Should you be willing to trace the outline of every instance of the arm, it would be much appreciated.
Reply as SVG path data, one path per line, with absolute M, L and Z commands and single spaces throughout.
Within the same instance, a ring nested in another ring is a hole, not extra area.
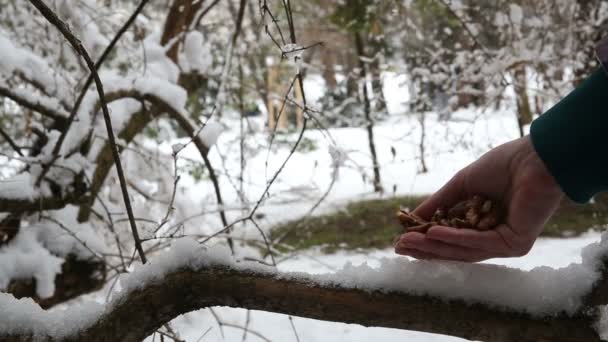
M 608 152 L 606 148 L 608 144 L 608 75 L 600 68 L 575 90 L 555 106 L 535 121 L 531 127 L 531 134 L 532 142 L 536 151 L 567 196 L 579 203 L 587 202 L 591 197 L 597 193 L 608 189 Z

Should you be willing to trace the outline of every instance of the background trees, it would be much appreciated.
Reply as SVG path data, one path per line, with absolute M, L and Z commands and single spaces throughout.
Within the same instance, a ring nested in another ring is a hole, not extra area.
M 19 297 L 32 297 L 46 308 L 93 291 L 115 287 L 119 275 L 131 272 L 131 265 L 171 246 L 175 238 L 189 236 L 204 244 L 227 244 L 235 256 L 273 265 L 284 247 L 265 236 L 272 224 L 263 222 L 265 205 L 273 200 L 305 202 L 307 191 L 282 182 L 280 175 L 295 154 L 315 149 L 317 141 L 303 134 L 308 130 L 320 134 L 328 143 L 331 160 L 331 179 L 304 214 L 316 210 L 331 191 L 342 167 L 347 166 L 358 171 L 370 191 L 387 193 L 391 186 L 383 176 L 374 130 L 378 122 L 416 114 L 419 131 L 417 153 L 406 158 L 418 159 L 422 173 L 431 169 L 425 158 L 429 115 L 451 124 L 456 110 L 512 109 L 521 135 L 529 123 L 594 69 L 593 45 L 602 35 L 606 19 L 606 5 L 599 1 L 497 1 L 493 2 L 426 0 L 396 1 L 362 0 L 297 2 L 232 0 L 116 1 L 67 1 L 45 2 L 69 28 L 95 64 L 106 95 L 101 100 L 89 67 L 78 50 L 29 2 L 0 0 L 0 176 L 0 288 Z M 360 165 L 331 136 L 332 128 L 363 128 L 368 144 L 369 165 Z M 299 110 L 304 113 L 304 121 L 283 132 L 264 129 L 269 101 L 278 101 L 279 116 Z M 387 78 L 401 75 L 409 90 L 398 112 L 390 112 L 386 98 Z M 287 64 L 282 94 L 271 90 L 269 72 L 280 63 Z M 266 155 L 265 171 L 249 169 L 249 160 Z M 114 152 L 119 152 L 126 181 L 121 185 Z M 106 102 L 113 129 L 109 135 L 103 111 Z M 221 150 L 216 144 L 223 131 L 237 132 L 221 140 Z M 126 215 L 125 203 L 130 203 L 134 215 Z M 393 160 L 399 152 L 391 145 Z

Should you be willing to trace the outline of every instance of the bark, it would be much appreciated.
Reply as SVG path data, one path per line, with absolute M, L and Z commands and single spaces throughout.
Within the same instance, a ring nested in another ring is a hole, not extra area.
M 380 61 L 377 54 L 375 55 L 373 60 L 370 64 L 370 71 L 372 79 L 371 85 L 375 102 L 375 110 L 378 112 L 387 112 L 386 101 L 384 95 L 383 84 L 380 65 Z
M 530 101 L 527 92 L 528 88 L 527 83 L 527 77 L 526 68 L 525 64 L 519 64 L 513 72 L 513 76 L 515 81 L 515 86 L 517 110 L 517 118 L 520 136 L 524 137 L 524 126 L 531 123 L 533 118 L 532 110 L 530 105 Z
M 594 43 L 603 37 L 605 30 L 599 29 L 596 24 L 592 24 L 592 28 L 588 28 L 589 23 L 596 23 L 598 20 L 599 9 L 601 5 L 601 0 L 576 0 L 576 9 L 574 15 L 574 24 L 576 28 L 574 36 L 576 39 L 576 43 L 580 44 L 579 49 L 583 51 L 585 57 L 575 63 L 574 72 L 575 77 L 574 84 L 575 88 L 581 83 L 596 69 L 598 64 L 595 55 L 595 48 Z
M 423 174 L 428 172 L 428 168 L 426 163 L 425 154 L 426 127 L 426 116 L 425 112 L 420 112 L 419 116 L 419 120 L 421 128 L 421 133 L 419 142 L 419 146 L 420 160 L 421 166 L 420 173 L 424 173 Z
M 195 18 L 197 13 L 201 10 L 202 4 L 206 1 L 178 0 L 174 0 L 171 6 L 165 22 L 164 28 L 160 43 L 164 46 L 168 44 L 172 44 L 170 49 L 167 50 L 166 54 L 173 62 L 177 64 L 177 58 L 179 50 L 179 43 L 173 41 L 174 39 L 183 40 L 178 36 L 187 31 Z
M 0 247 L 1 247 L 7 244 L 16 236 L 19 231 L 21 219 L 21 213 L 11 213 L 0 221 Z
M 55 290 L 52 297 L 44 298 L 38 297 L 36 293 L 36 280 L 32 278 L 24 279 L 12 280 L 5 291 L 11 294 L 16 298 L 22 298 L 26 297 L 31 298 L 43 308 L 46 309 L 69 300 L 100 289 L 106 282 L 106 272 L 105 263 L 98 260 L 80 260 L 75 257 L 76 256 L 69 254 L 62 265 L 61 273 L 56 276 L 55 281 Z
M 337 89 L 337 84 L 335 66 L 335 53 L 327 49 L 323 49 L 320 54 L 320 59 L 323 66 L 322 76 L 325 81 L 326 86 L 329 92 L 333 92 Z
M 85 197 L 79 190 L 78 192 L 65 194 L 62 196 L 54 196 L 23 199 L 23 198 L 18 199 L 10 198 L 0 198 L 0 212 L 22 213 L 23 212 L 33 212 L 45 210 L 58 210 L 64 208 L 66 205 L 81 202 Z
M 55 121 L 55 123 L 61 127 L 65 126 L 66 121 L 67 123 L 67 118 L 64 113 L 62 113 L 58 110 L 47 106 L 41 101 L 36 102 L 25 96 L 19 94 L 12 91 L 8 88 L 0 87 L 0 96 L 8 98 L 12 100 L 22 107 L 29 109 L 38 113 Z M 42 99 L 49 100 L 45 96 L 40 98 Z
M 492 308 L 477 304 L 469 304 L 456 300 L 443 300 L 436 298 L 393 292 L 369 291 L 296 279 L 274 274 L 254 274 L 247 271 L 239 271 L 219 266 L 214 266 L 196 271 L 188 270 L 179 270 L 165 276 L 162 281 L 150 284 L 127 294 L 98 320 L 74 336 L 54 340 L 67 341 L 140 341 L 165 323 L 182 314 L 210 306 L 226 306 L 268 311 L 316 319 L 390 328 L 414 330 L 457 336 L 469 339 L 490 341 L 600 341 L 599 337 L 592 327 L 593 317 L 582 315 L 571 317 L 562 315 L 542 318 Z M 32 341 L 32 334 L 25 331 L 19 334 L 10 335 L 0 332 L 0 340 L 5 341 Z
M 374 134 L 373 130 L 374 126 L 374 121 L 372 115 L 372 111 L 369 92 L 367 85 L 367 71 L 365 62 L 361 59 L 365 57 L 365 52 L 363 40 L 360 33 L 355 33 L 355 40 L 357 51 L 359 58 L 360 80 L 363 85 L 362 89 L 364 106 L 364 113 L 365 115 L 369 146 L 372 159 L 374 179 L 373 178 L 374 190 L 376 192 L 383 192 L 383 189 L 381 181 L 380 168 L 378 161 L 375 145 Z
M 124 90 L 106 94 L 106 99 L 108 103 L 119 99 L 132 98 L 150 102 L 152 106 L 147 113 L 142 112 L 135 114 L 127 124 L 124 130 L 117 135 L 127 143 L 133 140 L 135 136 L 141 132 L 151 120 L 152 116 L 167 113 L 169 117 L 177 122 L 178 124 L 190 137 L 194 137 L 193 142 L 199 151 L 209 173 L 210 179 L 213 185 L 218 205 L 223 206 L 223 201 L 219 186 L 219 182 L 215 173 L 207 156 L 209 149 L 203 142 L 200 136 L 194 136 L 197 132 L 197 128 L 185 117 L 173 109 L 170 105 L 155 97 L 149 94 L 143 94 L 133 90 Z M 101 188 L 112 166 L 113 160 L 111 157 L 111 146 L 106 145 L 102 149 L 96 159 L 97 167 L 94 173 L 91 186 L 89 201 L 83 203 L 80 207 L 78 218 L 80 222 L 88 221 L 92 204 Z M 228 225 L 224 210 L 220 210 L 220 217 L 224 226 Z

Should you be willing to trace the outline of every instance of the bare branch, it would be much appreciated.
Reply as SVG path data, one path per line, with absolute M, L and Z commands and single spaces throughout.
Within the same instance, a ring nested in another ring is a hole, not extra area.
M 24 157 L 24 155 L 21 150 L 21 149 L 12 139 L 2 128 L 0 125 L 0 135 L 11 147 L 19 156 Z
M 53 196 L 29 199 L 19 198 L 16 199 L 12 198 L 0 198 L 0 212 L 21 212 L 45 210 L 56 210 L 64 208 L 67 204 L 77 203 L 83 200 L 82 194 L 73 193 L 62 196 Z

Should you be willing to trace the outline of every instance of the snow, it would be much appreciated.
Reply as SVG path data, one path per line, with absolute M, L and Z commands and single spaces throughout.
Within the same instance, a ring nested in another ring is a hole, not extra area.
M 15 88 L 11 90 L 15 95 L 28 100 L 33 103 L 39 105 L 52 111 L 62 117 L 68 118 L 69 114 L 60 104 L 58 100 L 55 98 L 48 97 L 37 94 L 19 88 Z
M 149 35 L 144 41 L 144 46 L 146 57 L 146 63 L 145 68 L 146 76 L 154 77 L 168 81 L 172 83 L 177 83 L 180 71 L 178 66 L 170 59 L 166 55 L 166 47 L 161 46 L 158 42 L 160 41 L 160 35 L 158 34 Z
M 510 11 L 510 16 L 512 21 L 517 24 L 521 24 L 524 16 L 523 11 L 521 7 L 515 4 L 511 4 L 509 5 Z
M 32 229 L 20 229 L 20 231 L 11 243 L 6 246 L 0 247 L 0 290 L 5 290 L 9 284 L 11 280 L 17 280 L 34 278 L 36 281 L 36 294 L 42 298 L 46 298 L 53 295 L 56 275 L 60 273 L 63 259 L 53 255 L 40 243 L 36 237 L 36 231 Z M 1 314 L 6 317 L 6 312 Z
M 187 93 L 183 88 L 163 78 L 152 76 L 146 76 L 124 77 L 112 72 L 102 72 L 100 76 L 104 85 L 104 89 L 107 94 L 124 90 L 134 90 L 145 95 L 154 95 L 180 113 L 185 114 L 184 112 L 187 100 Z
M 65 256 L 72 254 L 78 258 L 85 260 L 91 257 L 96 253 L 101 253 L 107 249 L 102 240 L 89 224 L 76 222 L 77 207 L 69 206 L 61 210 L 53 211 L 49 215 L 55 222 L 44 217 L 37 221 L 30 224 L 22 224 L 18 233 L 10 243 L 0 248 L 0 290 L 5 290 L 9 284 L 11 280 L 21 280 L 33 278 L 36 280 L 36 294 L 42 298 L 52 297 L 55 289 L 55 278 L 60 272 Z M 62 222 L 63 227 L 58 226 L 55 221 Z M 65 230 L 69 229 L 70 233 Z
M 35 186 L 36 179 L 29 173 L 24 172 L 16 175 L 8 179 L 0 180 L 0 198 L 18 200 L 30 200 L 46 196 L 50 196 L 50 191 L 45 184 L 42 189 Z
M 72 2 L 68 0 L 61 0 L 57 6 L 58 14 L 70 27 L 75 36 L 79 38 L 93 59 L 97 59 L 101 54 L 104 48 L 109 44 L 109 40 L 101 33 L 94 19 L 83 9 L 78 6 L 74 6 Z
M 293 320 L 301 341 L 311 342 L 316 341 L 356 342 L 379 341 L 443 342 L 466 341 L 460 338 L 425 333 L 421 332 L 362 326 L 351 324 L 329 322 L 305 318 L 294 317 Z M 543 266 L 549 266 L 553 268 L 563 268 L 572 263 L 580 263 L 582 260 L 580 251 L 585 246 L 599 239 L 599 233 L 588 233 L 580 237 L 567 239 L 541 238 L 525 258 L 494 259 L 487 262 L 492 264 L 506 265 L 523 270 L 529 270 Z M 395 255 L 392 249 L 385 250 L 366 250 L 350 252 L 342 251 L 329 255 L 325 255 L 316 250 L 303 251 L 279 263 L 278 268 L 280 272 L 305 272 L 309 274 L 325 274 L 341 268 L 347 263 L 357 266 L 366 264 L 375 269 L 379 267 L 383 259 L 405 259 Z M 172 321 L 171 326 L 180 333 L 182 339 L 196 341 L 207 329 L 212 328 L 203 340 L 211 342 L 242 340 L 242 330 L 225 328 L 221 334 L 214 317 L 209 310 L 205 309 L 186 314 Z M 258 311 L 251 311 L 249 328 L 262 334 L 272 341 L 296 341 L 288 319 L 285 315 Z M 241 326 L 245 325 L 247 310 L 221 307 L 212 309 L 222 321 Z M 151 337 L 145 341 L 152 341 Z
M 149 284 L 160 281 L 170 272 L 185 268 L 196 270 L 205 266 L 214 265 L 230 266 L 240 269 L 245 268 L 234 263 L 231 259 L 229 250 L 223 247 L 207 249 L 191 239 L 181 239 L 176 241 L 170 251 L 152 260 L 147 264 L 136 267 L 134 271 L 125 277 L 121 277 L 121 291 L 117 292 L 111 302 L 103 306 L 93 302 L 81 303 L 64 310 L 44 311 L 30 299 L 17 300 L 10 294 L 0 293 L 0 331 L 7 333 L 33 332 L 35 337 L 49 336 L 58 339 L 76 334 L 90 326 L 124 300 L 131 292 Z M 45 255 L 40 254 L 40 249 L 29 248 L 32 260 L 26 260 L 25 264 L 15 263 L 15 268 L 36 266 L 42 269 L 54 269 L 45 260 L 61 260 L 49 254 Z M 55 274 L 49 274 L 43 283 L 47 285 L 52 284 Z M 252 265 L 251 270 L 264 272 L 263 267 Z M 36 246 L 29 235 L 21 235 L 30 239 L 28 246 Z M 60 262 L 55 265 L 55 272 L 60 268 Z M 49 290 L 45 288 L 43 293 L 47 295 Z M 7 272 L 0 272 L 1 277 Z M 25 246 L 21 242 L 16 245 Z M 38 258 L 42 259 L 36 262 Z
M 209 149 L 215 145 L 221 133 L 225 130 L 224 126 L 219 123 L 215 121 L 208 121 L 204 126 L 199 135 L 199 136 L 206 147 Z
M 348 158 L 348 156 L 346 152 L 338 147 L 334 146 L 335 145 L 330 145 L 329 148 L 329 152 L 332 162 L 333 171 L 332 173 L 332 177 L 338 177 L 339 175 L 339 169 L 344 165 Z
M 580 305 L 581 297 L 590 287 L 597 274 L 595 270 L 597 258 L 605 253 L 608 235 L 603 235 L 602 241 L 585 248 L 582 254 L 582 262 L 556 269 L 546 266 L 535 267 L 528 271 L 487 264 L 470 264 L 422 261 L 413 261 L 403 257 L 380 258 L 372 267 L 365 262 L 359 265 L 347 263 L 342 270 L 333 273 L 319 274 L 279 272 L 274 268 L 250 262 L 235 262 L 226 246 L 206 247 L 189 238 L 177 239 L 169 251 L 155 257 L 146 265 L 136 266 L 133 272 L 120 278 L 121 290 L 114 293 L 114 298 L 103 307 L 94 303 L 79 304 L 66 310 L 56 310 L 51 313 L 43 311 L 29 300 L 16 300 L 10 295 L 0 293 L 0 331 L 16 332 L 34 329 L 37 336 L 48 335 L 57 338 L 73 334 L 93 323 L 102 315 L 124 300 L 131 292 L 148 284 L 162 281 L 167 274 L 182 269 L 198 270 L 210 266 L 223 266 L 243 271 L 275 276 L 279 278 L 308 282 L 318 282 L 326 285 L 362 289 L 368 291 L 404 291 L 408 293 L 437 295 L 443 298 L 458 298 L 473 302 L 482 302 L 497 306 L 517 309 L 540 315 L 550 315 L 562 311 L 573 313 Z M 29 260 L 28 265 L 37 265 Z
M 78 223 L 77 218 L 78 207 L 70 205 L 61 210 L 53 211 L 47 214 L 53 221 L 47 219 L 43 219 L 38 222 L 33 223 L 30 227 L 37 231 L 37 237 L 48 250 L 55 255 L 62 257 L 72 254 L 81 260 L 85 260 L 90 258 L 96 254 L 107 252 L 108 248 L 99 234 L 89 223 Z M 54 222 L 61 222 L 61 226 Z
M 305 49 L 300 46 L 296 44 L 287 44 L 282 47 L 282 52 L 285 57 L 294 68 L 298 74 L 300 70 L 302 62 L 302 54 Z
M 188 117 L 185 107 L 187 100 L 187 93 L 183 88 L 167 80 L 154 76 L 143 76 L 124 77 L 110 71 L 100 72 L 100 77 L 104 86 L 104 91 L 106 96 L 113 93 L 118 94 L 122 92 L 135 91 L 143 96 L 151 95 L 159 99 L 183 116 Z M 77 115 L 78 120 L 73 123 L 72 127 L 66 136 L 65 142 L 61 151 L 66 154 L 78 146 L 88 134 L 96 113 L 100 108 L 98 91 L 92 88 L 86 94 Z M 122 129 L 130 117 L 141 108 L 140 103 L 132 98 L 122 98 L 119 103 L 114 104 L 115 100 L 109 104 L 109 108 L 114 110 L 110 114 L 113 123 L 117 123 L 113 128 L 116 135 Z M 100 136 L 106 136 L 106 130 L 103 122 L 100 119 L 95 128 Z
M 4 293 L 0 293 L 0 331 L 7 334 L 33 333 L 33 340 L 42 339 L 48 337 L 60 339 L 82 330 L 98 319 L 103 313 L 104 307 L 96 303 L 89 303 L 80 305 L 77 309 L 70 311 L 70 313 L 58 311 L 45 311 L 30 298 L 16 299 L 11 295 Z
M 426 261 L 411 261 L 400 259 L 385 259 L 380 261 L 380 268 L 373 268 L 367 265 L 355 266 L 348 264 L 340 271 L 334 274 L 318 276 L 323 282 L 368 290 L 389 291 L 393 290 L 420 295 L 426 294 L 446 299 L 461 299 L 471 303 L 485 303 L 495 307 L 512 309 L 536 315 L 550 315 L 563 311 L 574 314 L 582 305 L 581 299 L 590 289 L 594 281 L 598 279 L 599 273 L 594 269 L 595 264 L 572 265 L 558 270 L 543 266 L 527 271 L 512 269 L 504 266 L 468 264 Z
M 207 249 L 188 239 L 174 241 L 171 251 L 153 258 L 149 264 L 137 267 L 120 281 L 120 292 L 114 292 L 112 301 L 103 307 L 93 303 L 70 307 L 67 311 L 46 313 L 29 300 L 17 301 L 8 295 L 0 294 L 0 331 L 18 331 L 33 324 L 40 335 L 65 336 L 85 327 L 126 297 L 129 292 L 153 282 L 162 281 L 167 273 L 180 268 L 198 269 L 211 265 L 221 265 L 248 271 L 274 275 L 281 278 L 320 282 L 330 286 L 341 286 L 373 291 L 401 291 L 485 303 L 498 307 L 525 311 L 537 315 L 549 315 L 562 311 L 573 313 L 580 308 L 582 297 L 598 277 L 596 261 L 604 252 L 606 242 L 593 244 L 585 249 L 579 263 L 556 265 L 557 260 L 569 260 L 561 256 L 530 267 L 530 258 L 525 265 L 474 265 L 442 262 L 414 261 L 383 250 L 378 256 L 368 253 L 357 256 L 338 255 L 331 269 L 316 263 L 320 258 L 325 264 L 327 258 L 316 254 L 291 261 L 291 267 L 280 265 L 278 270 L 245 262 L 236 263 L 226 249 L 218 246 Z M 516 126 L 512 113 L 492 113 L 467 110 L 453 114 L 455 119 L 448 124 L 434 114 L 427 114 L 427 163 L 433 172 L 429 174 L 418 174 L 418 147 L 420 130 L 418 118 L 395 116 L 375 127 L 384 184 L 395 185 L 396 193 L 429 193 L 461 167 L 484 151 L 516 136 Z M 305 136 L 317 144 L 317 151 L 310 153 L 296 153 L 273 189 L 274 193 L 289 193 L 298 188 L 311 190 L 312 195 L 324 189 L 330 181 L 328 175 L 343 171 L 328 199 L 327 211 L 348 200 L 369 195 L 369 177 L 370 163 L 362 128 L 345 128 L 328 132 L 308 131 Z M 38 296 L 47 297 L 54 292 L 54 277 L 61 271 L 62 256 L 72 253 L 84 259 L 107 249 L 90 226 L 76 223 L 76 207 L 52 213 L 54 219 L 64 223 L 75 235 L 68 234 L 58 226 L 44 220 L 24 227 L 10 245 L 0 248 L 0 288 L 5 288 L 11 279 L 36 278 Z M 106 94 L 130 88 L 159 97 L 179 113 L 185 113 L 187 94 L 176 84 L 177 66 L 166 58 L 164 49 L 152 40 L 144 42 L 147 55 L 145 75 L 121 75 L 105 72 L 101 74 Z M 0 62 L 0 72 L 24 69 L 36 72 L 30 75 L 46 85 L 56 84 L 48 66 L 0 35 L 0 47 L 10 54 Z M 259 175 L 273 173 L 288 153 L 286 147 L 271 151 L 272 157 L 267 164 L 262 154 L 249 158 L 246 178 L 251 182 L 250 199 L 256 199 L 265 182 Z M 218 146 L 210 156 L 214 165 L 220 165 L 220 152 L 227 156 L 236 131 L 212 120 L 201 131 L 201 138 L 207 147 Z M 63 151 L 76 147 L 88 132 L 97 108 L 98 93 L 93 88 L 87 95 Z M 31 199 L 50 192 L 33 187 L 34 177 L 24 173 L 2 182 L 0 197 Z M 310 203 L 305 199 L 295 205 L 277 195 L 261 207 L 270 218 L 263 226 L 293 217 L 307 209 Z M 202 72 L 205 67 L 203 36 L 196 32 L 187 35 L 180 68 Z M 403 88 L 404 76 L 391 75 L 384 85 L 392 114 L 406 112 L 409 95 Z M 117 133 L 140 107 L 138 100 L 120 100 L 109 105 Z M 311 327 L 304 333 L 310 339 L 321 340 L 330 323 L 298 319 L 298 323 Z M 208 184 L 188 186 L 184 196 L 196 204 L 210 194 Z M 363 339 L 371 331 L 391 331 L 348 326 L 346 330 L 357 333 L 335 333 L 336 339 Z M 280 316 L 268 313 L 255 313 L 260 326 L 270 327 Z M 69 159 L 60 161 L 76 171 L 86 165 L 84 160 Z M 181 143 L 166 142 L 174 152 L 186 146 Z M 400 335 L 431 336 L 418 333 L 392 331 Z M 195 156 L 190 145 L 184 149 L 185 157 Z M 44 105 L 57 109 L 59 104 L 42 99 Z M 522 15 L 511 7 L 511 16 L 515 21 Z M 96 125 L 97 134 L 106 134 L 101 125 Z M 608 318 L 597 323 L 602 327 L 608 327 Z M 222 188 L 228 188 L 226 177 L 221 177 Z M 316 170 L 335 170 L 321 175 Z M 286 53 L 298 46 L 285 46 Z M 264 133 L 254 132 L 258 141 Z M 313 107 L 316 100 L 313 95 L 309 99 Z M 227 203 L 235 203 L 235 198 L 228 197 Z M 299 56 L 302 52 L 293 52 L 290 56 Z M 512 259 L 502 264 L 518 263 Z M 434 336 L 443 341 L 451 338 Z M 333 324 L 334 329 L 346 326 Z M 290 210 L 284 210 L 287 202 Z
M 3 78 L 7 78 L 17 74 L 23 75 L 25 79 L 31 81 L 36 84 L 42 85 L 46 90 L 63 99 L 67 98 L 67 92 L 70 88 L 63 78 L 59 77 L 55 77 L 53 70 L 44 59 L 25 49 L 17 46 L 6 36 L 4 31 L 0 29 L 0 51 L 2 51 L 2 57 L 0 60 L 0 74 Z M 37 102 L 34 98 L 33 102 Z
M 212 64 L 211 55 L 208 51 L 209 47 L 204 44 L 204 36 L 198 31 L 190 31 L 185 38 L 183 49 L 184 51 L 178 57 L 180 67 L 185 72 L 195 71 L 200 74 L 205 74 L 210 68 Z

